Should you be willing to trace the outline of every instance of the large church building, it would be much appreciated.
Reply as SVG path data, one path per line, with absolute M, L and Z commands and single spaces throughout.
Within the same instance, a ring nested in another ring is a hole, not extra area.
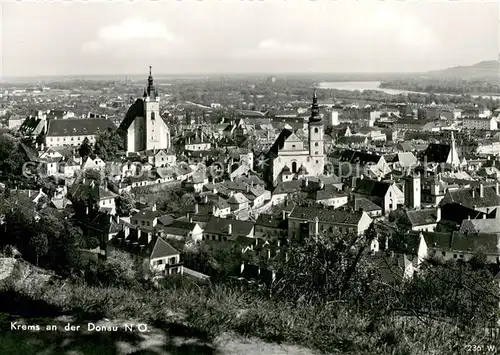
M 317 100 L 316 90 L 314 90 L 312 107 L 308 128 L 308 140 L 305 144 L 302 139 L 297 136 L 294 131 L 287 128 L 283 129 L 270 149 L 267 157 L 268 169 L 267 180 L 274 185 L 282 182 L 309 176 L 318 176 L 324 174 L 325 164 L 324 139 L 324 127 L 322 119 L 319 112 L 319 108 Z
M 155 87 L 150 68 L 147 87 L 146 87 L 142 98 L 136 100 L 132 106 L 128 110 L 125 118 L 120 125 L 119 130 L 124 136 L 126 152 L 140 152 L 154 150 L 169 149 L 171 144 L 170 131 L 166 122 L 160 115 L 160 98 Z

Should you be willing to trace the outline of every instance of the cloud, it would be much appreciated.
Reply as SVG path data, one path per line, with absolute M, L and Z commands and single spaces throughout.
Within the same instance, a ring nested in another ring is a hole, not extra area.
M 171 46 L 180 42 L 180 39 L 168 30 L 167 26 L 163 23 L 158 21 L 149 21 L 139 18 L 126 19 L 118 25 L 110 25 L 102 28 L 98 31 L 96 40 L 84 43 L 81 49 L 85 54 L 110 53 L 120 55 L 125 55 L 132 51 L 137 53 L 139 50 L 143 55 L 154 54 L 167 54 L 171 52 Z
M 321 53 L 321 48 L 308 44 L 279 41 L 275 39 L 270 38 L 260 41 L 255 48 L 238 50 L 232 54 L 238 57 L 244 56 L 267 57 L 277 57 L 290 55 L 301 56 Z

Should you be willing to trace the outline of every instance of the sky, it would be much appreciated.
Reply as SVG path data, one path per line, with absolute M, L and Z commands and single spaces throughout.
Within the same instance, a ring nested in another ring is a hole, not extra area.
M 213 73 L 307 73 L 416 72 L 440 69 L 460 65 L 470 65 L 485 60 L 497 59 L 500 52 L 500 4 L 496 1 L 442 1 L 316 0 L 285 0 L 123 1 L 109 2 L 90 0 L 86 1 L 18 2 L 0 3 L 0 74 L 4 77 L 50 75 L 119 75 L 147 73 L 149 65 L 153 66 L 154 72 L 166 74 Z

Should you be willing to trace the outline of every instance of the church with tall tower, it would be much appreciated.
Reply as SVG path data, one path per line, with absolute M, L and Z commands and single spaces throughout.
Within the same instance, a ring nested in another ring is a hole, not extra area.
M 128 110 L 125 118 L 119 126 L 118 131 L 122 133 L 125 143 L 126 153 L 156 150 L 169 149 L 171 145 L 170 131 L 166 121 L 160 116 L 160 98 L 157 90 L 154 85 L 151 66 L 149 68 L 149 76 L 147 81 L 147 85 L 144 90 L 143 97 L 136 100 Z
M 316 89 L 314 89 L 308 128 L 308 139 L 306 144 L 293 130 L 287 128 L 283 129 L 270 149 L 267 156 L 267 181 L 274 186 L 281 182 L 294 180 L 310 176 L 318 176 L 324 174 L 325 165 L 324 136 L 324 124 L 319 112 Z

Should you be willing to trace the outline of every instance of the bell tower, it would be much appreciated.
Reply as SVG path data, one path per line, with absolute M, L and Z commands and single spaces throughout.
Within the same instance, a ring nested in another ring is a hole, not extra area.
M 313 94 L 313 101 L 311 107 L 311 115 L 309 119 L 309 154 L 313 164 L 314 170 L 317 174 L 322 174 L 325 165 L 324 146 L 324 127 L 322 119 L 319 112 L 319 106 L 317 100 L 317 95 L 315 87 Z
M 147 87 L 145 88 L 143 97 L 144 103 L 144 116 L 146 129 L 145 130 L 146 135 L 145 139 L 146 145 L 146 150 L 159 149 L 169 149 L 170 134 L 161 117 L 159 109 L 160 98 L 154 84 L 154 80 L 152 74 L 152 68 L 150 65 L 149 70 L 149 74 L 147 82 Z

